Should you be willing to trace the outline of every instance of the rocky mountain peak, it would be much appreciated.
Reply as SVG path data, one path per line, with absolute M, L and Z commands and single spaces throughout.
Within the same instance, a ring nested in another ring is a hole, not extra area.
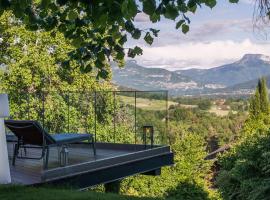
M 236 63 L 240 64 L 244 64 L 258 62 L 263 62 L 270 63 L 270 56 L 265 55 L 261 54 L 246 54 Z

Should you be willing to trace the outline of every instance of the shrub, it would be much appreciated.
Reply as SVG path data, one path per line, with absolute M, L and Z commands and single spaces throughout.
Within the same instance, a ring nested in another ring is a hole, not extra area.
M 237 145 L 231 150 L 219 158 L 219 163 L 221 167 L 220 173 L 217 178 L 217 183 L 224 199 L 235 199 L 239 200 L 254 199 L 269 199 L 270 191 L 270 134 L 269 132 L 264 133 L 258 132 L 251 136 L 246 137 L 242 142 Z
M 218 194 L 213 190 L 208 189 L 209 184 L 206 178 L 208 176 L 212 162 L 204 160 L 206 154 L 204 141 L 202 137 L 198 135 L 190 133 L 186 133 L 184 136 L 183 134 L 181 139 L 176 140 L 174 145 L 171 146 L 175 154 L 175 166 L 171 167 L 167 167 L 162 170 L 161 176 L 156 177 L 142 176 L 132 177 L 127 179 L 123 181 L 121 191 L 125 194 L 140 196 L 163 197 L 189 200 L 204 199 L 218 199 Z

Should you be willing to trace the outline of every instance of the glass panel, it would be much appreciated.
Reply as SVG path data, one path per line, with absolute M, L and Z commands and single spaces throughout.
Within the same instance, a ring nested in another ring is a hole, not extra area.
M 38 120 L 49 133 L 92 133 L 96 135 L 96 141 L 101 142 L 128 143 L 143 144 L 143 125 L 152 125 L 154 128 L 154 144 L 167 144 L 168 116 L 168 110 L 167 91 L 100 91 L 98 92 L 47 92 L 40 94 L 13 94 L 9 95 L 10 102 L 11 118 L 23 120 Z

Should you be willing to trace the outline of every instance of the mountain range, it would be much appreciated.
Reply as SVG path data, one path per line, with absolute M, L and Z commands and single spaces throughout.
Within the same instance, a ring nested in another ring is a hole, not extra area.
M 238 61 L 228 64 L 208 69 L 189 69 L 185 70 L 169 71 L 165 69 L 157 68 L 149 68 L 138 65 L 133 59 L 126 62 L 126 66 L 123 68 L 119 68 L 115 66 L 112 67 L 113 71 L 113 82 L 118 85 L 133 88 L 139 90 L 169 90 L 171 95 L 191 95 L 214 94 L 249 94 L 254 89 L 259 78 L 263 76 L 270 77 L 270 57 L 262 54 L 246 54 Z

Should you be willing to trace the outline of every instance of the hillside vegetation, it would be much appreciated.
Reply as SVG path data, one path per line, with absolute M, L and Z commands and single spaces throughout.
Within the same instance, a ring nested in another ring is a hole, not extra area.
M 266 84 L 266 80 L 262 78 L 259 81 L 255 93 L 250 100 L 249 116 L 243 128 L 243 131 L 240 138 L 230 151 L 221 156 L 219 159 L 220 172 L 217 178 L 217 184 L 222 195 L 225 200 L 244 200 L 248 199 L 257 200 L 264 200 L 269 199 L 270 195 L 270 145 L 270 134 L 269 130 L 270 126 L 270 107 L 268 97 L 268 90 Z
M 240 99 L 174 98 L 168 102 L 169 107 L 168 114 L 166 108 L 166 102 L 163 97 L 154 93 L 150 94 L 138 95 L 136 114 L 135 114 L 133 93 L 114 96 L 113 92 L 106 92 L 114 89 L 108 73 L 107 79 L 100 82 L 96 81 L 96 73 L 92 71 L 88 73 L 83 73 L 79 62 L 68 63 L 71 70 L 59 67 L 59 63 L 64 63 L 66 59 L 66 53 L 74 48 L 60 32 L 29 32 L 24 25 L 15 20 L 11 13 L 6 12 L 0 16 L 0 28 L 3 38 L 0 54 L 0 62 L 5 63 L 5 68 L 0 69 L 0 92 L 9 93 L 10 103 L 10 111 L 12 119 L 34 119 L 44 122 L 44 126 L 50 133 L 61 132 L 92 132 L 96 129 L 97 142 L 135 143 L 141 145 L 143 141 L 142 126 L 146 124 L 154 125 L 155 132 L 155 143 L 170 145 L 175 156 L 175 166 L 163 168 L 161 176 L 153 177 L 140 175 L 124 179 L 119 188 L 122 195 L 131 195 L 125 196 L 90 192 L 77 192 L 65 189 L 37 188 L 12 186 L 0 187 L 0 199 L 45 199 L 151 199 L 163 199 L 168 198 L 190 200 L 244 199 L 266 199 L 269 191 L 268 132 L 270 126 L 269 105 L 265 80 L 260 81 L 255 94 L 250 101 L 249 112 L 247 116 L 248 101 Z M 204 159 L 208 153 L 216 150 L 224 145 L 232 145 L 232 150 L 222 156 L 219 161 L 219 166 L 213 165 L 213 161 Z M 95 190 L 103 191 L 102 186 Z M 226 110 L 226 115 L 220 112 Z M 170 121 L 167 127 L 166 120 Z M 219 173 L 216 183 L 216 174 Z M 115 130 L 115 134 L 111 133 Z
M 12 200 L 16 199 L 25 200 L 159 200 L 158 198 L 138 197 L 127 196 L 114 194 L 107 194 L 95 192 L 83 191 L 74 190 L 70 189 L 56 188 L 37 188 L 17 186 L 0 186 L 0 199 L 3 200 Z M 175 200 L 171 198 L 170 200 Z

